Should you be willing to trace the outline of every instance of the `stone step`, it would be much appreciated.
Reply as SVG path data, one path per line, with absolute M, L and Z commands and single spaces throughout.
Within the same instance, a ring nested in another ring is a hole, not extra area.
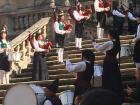
M 88 48 L 93 48 L 94 52 L 95 50 L 92 45 L 92 41 L 90 40 L 86 40 L 82 42 L 82 45 L 83 49 Z M 71 42 L 65 45 L 65 51 L 72 50 L 76 50 L 75 46 L 75 42 Z M 58 49 L 56 48 L 52 48 L 52 50 L 47 54 L 48 56 L 57 55 L 56 50 Z M 125 40 L 123 39 L 121 40 L 121 44 L 130 44 L 128 43 L 134 39 L 132 38 L 130 39 L 129 37 L 126 41 L 126 38 Z M 105 41 L 107 41 L 107 39 L 105 40 L 101 41 L 103 40 L 97 40 L 97 43 L 101 44 L 102 43 Z M 79 50 L 79 52 L 80 52 L 80 51 Z
M 58 64 L 50 66 L 47 68 L 50 70 L 58 69 L 59 68 L 60 69 L 64 69 L 65 68 L 65 64 Z M 120 64 L 121 68 L 122 69 L 135 67 L 134 63 L 122 63 Z M 100 61 L 98 63 L 102 64 L 104 62 Z M 76 63 L 77 61 L 78 60 L 80 59 L 76 59 Z
M 58 75 L 63 74 L 67 74 L 69 72 L 65 69 L 59 69 L 55 70 L 48 70 L 49 75 L 56 75 L 57 74 Z M 19 77 L 31 77 L 32 73 L 32 71 L 27 69 L 27 70 L 22 71 L 20 74 L 16 74 L 14 77 L 18 78 Z
M 0 90 L 0 97 L 4 97 L 6 93 L 7 90 Z
M 49 75 L 49 80 L 53 80 L 57 78 L 58 76 L 60 79 L 64 79 L 75 78 L 75 74 L 70 73 L 68 74 L 61 74 L 57 75 L 59 74 L 55 75 Z M 14 83 L 23 82 L 27 82 L 32 81 L 32 77 L 31 76 L 29 77 L 24 77 L 26 76 L 19 78 L 12 78 L 10 81 L 10 83 Z
M 65 69 L 59 69 L 55 70 L 51 70 L 47 71 L 49 72 L 49 75 L 55 75 L 58 74 L 56 75 L 64 74 L 68 74 L 68 71 Z M 25 73 L 25 71 L 20 74 L 18 74 L 15 76 L 13 77 L 17 78 L 30 77 L 32 76 L 32 74 L 31 70 L 27 70 Z M 129 75 L 134 74 L 134 72 L 135 68 L 124 68 L 126 69 L 121 69 L 121 74 L 123 75 L 124 74 Z
M 120 36 L 120 40 L 125 40 L 134 39 L 134 35 L 128 35 L 124 36 Z M 108 38 L 105 38 L 101 39 L 96 39 L 97 44 L 98 43 L 108 41 Z M 84 40 L 83 39 L 82 44 L 87 44 L 93 42 L 91 40 L 93 39 L 90 40 Z M 75 45 L 75 42 L 70 42 L 64 45 L 68 46 Z
M 51 84 L 53 80 L 46 80 L 42 81 L 34 81 L 24 82 L 20 82 L 18 83 L 32 84 L 36 84 L 41 86 L 45 86 L 44 87 L 50 84 L 50 82 Z M 59 86 L 70 85 L 72 85 L 74 83 L 75 79 L 76 78 L 70 78 L 68 79 L 60 79 L 59 84 Z M 10 88 L 12 86 L 16 84 L 17 83 L 12 83 L 8 84 L 4 85 L 5 84 L 0 85 L 0 90 L 6 90 Z
M 51 73 L 52 71 L 52 74 L 49 74 L 49 79 L 54 79 L 59 76 L 59 78 L 63 79 L 63 78 L 67 79 L 70 78 L 74 78 L 76 74 L 74 72 L 73 74 L 69 73 L 68 73 L 66 69 L 62 69 L 58 70 L 52 70 L 48 72 Z M 16 76 L 16 78 L 11 78 L 13 79 L 9 82 L 13 83 L 14 81 L 14 83 L 21 82 L 27 82 L 32 80 L 31 75 L 33 73 L 29 72 L 29 74 L 27 71 L 26 73 L 22 73 Z M 121 73 L 123 80 L 127 80 L 133 78 L 134 78 L 134 74 L 135 68 L 127 68 L 125 69 L 121 69 Z
M 74 91 L 75 88 L 74 85 L 66 85 L 62 86 L 59 86 L 58 89 L 58 93 L 56 94 L 60 94 L 62 92 L 66 90 L 70 90 Z M 1 96 L 0 100 L 4 98 L 1 97 L 3 97 L 7 94 L 5 93 L 9 90 L 0 90 L 0 98 Z M 46 88 L 44 87 L 43 87 L 44 89 Z

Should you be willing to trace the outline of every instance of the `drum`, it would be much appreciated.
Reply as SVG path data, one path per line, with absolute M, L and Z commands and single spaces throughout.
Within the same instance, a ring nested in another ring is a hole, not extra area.
M 72 105 L 73 104 L 74 92 L 70 91 L 72 90 L 67 90 L 62 92 L 61 92 L 59 96 L 60 99 L 62 103 L 62 105 Z
M 121 46 L 120 58 L 121 57 L 132 57 L 133 53 L 133 46 L 127 45 L 123 46 Z
M 93 84 L 94 82 L 93 87 L 101 87 L 102 85 L 102 77 L 103 67 L 101 65 L 95 64 L 94 67 L 94 77 Z
M 8 61 L 20 61 L 21 55 L 19 52 L 9 52 L 8 55 Z
M 3 105 L 43 105 L 43 104 L 45 97 L 45 93 L 43 88 L 39 86 L 34 85 L 18 84 L 10 88 L 7 92 L 5 96 Z

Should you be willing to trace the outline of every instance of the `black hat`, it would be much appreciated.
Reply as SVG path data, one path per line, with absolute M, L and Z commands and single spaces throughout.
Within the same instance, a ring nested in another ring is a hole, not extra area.
M 65 15 L 64 14 L 64 11 L 63 10 L 59 10 L 59 11 L 58 15 L 61 16 Z
M 57 92 L 59 83 L 59 78 L 58 78 L 52 82 L 52 84 L 47 87 L 49 90 L 55 93 Z
M 88 60 L 93 60 L 94 62 L 95 58 L 95 55 L 91 50 L 87 49 L 83 50 L 82 51 L 82 56 Z

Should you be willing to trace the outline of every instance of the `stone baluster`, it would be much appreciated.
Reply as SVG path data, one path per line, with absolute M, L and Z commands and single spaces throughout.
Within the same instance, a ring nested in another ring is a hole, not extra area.
M 42 18 L 40 13 L 37 13 L 38 17 L 38 21 L 39 20 Z
M 25 41 L 23 41 L 21 45 L 22 47 L 22 60 L 26 59 L 25 58 L 26 52 Z
M 38 20 L 38 15 L 36 14 L 34 14 L 34 22 L 37 22 Z
M 13 17 L 14 25 L 14 31 L 17 31 L 19 29 L 18 18 L 19 17 Z
M 29 25 L 30 27 L 33 23 L 33 14 L 30 14 L 29 17 Z
M 70 4 L 69 0 L 65 0 L 65 6 L 70 6 Z
M 41 15 L 42 18 L 46 17 L 45 16 L 45 12 L 42 12 Z
M 25 17 L 24 15 L 24 27 L 27 29 L 29 27 L 29 23 L 28 19 L 29 21 L 28 16 L 27 14 Z
M 30 56 L 31 54 L 31 48 L 32 50 L 30 43 L 29 39 L 28 41 L 27 39 L 27 56 Z
M 23 16 L 19 16 L 19 22 L 20 30 L 23 30 L 24 28 L 24 20 Z
M 20 50 L 20 45 L 17 45 L 14 49 L 15 52 L 19 52 Z
M 43 33 L 45 39 L 47 35 L 47 27 L 46 24 L 43 28 Z
M 50 6 L 51 8 L 55 8 L 56 7 L 55 4 L 55 0 L 50 0 Z
M 38 33 L 41 33 L 42 31 L 42 29 L 40 29 L 39 28 Z

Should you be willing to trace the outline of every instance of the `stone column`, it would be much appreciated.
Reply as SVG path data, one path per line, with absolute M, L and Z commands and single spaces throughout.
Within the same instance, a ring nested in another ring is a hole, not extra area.
M 65 0 L 65 6 L 70 6 L 70 4 L 69 0 Z
M 55 0 L 50 0 L 50 6 L 51 8 L 55 8 Z

